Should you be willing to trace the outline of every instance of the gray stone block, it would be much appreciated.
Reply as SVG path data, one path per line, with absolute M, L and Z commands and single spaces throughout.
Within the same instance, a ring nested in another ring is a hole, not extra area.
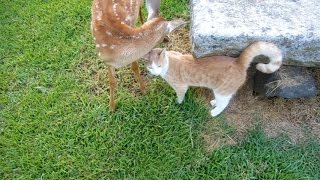
M 284 64 L 291 65 L 298 65 L 311 67 L 320 66 L 320 0 L 240 0 L 236 1 L 230 0 L 191 0 L 191 32 L 192 50 L 195 57 L 202 57 L 212 55 L 225 55 L 237 57 L 243 49 L 253 42 L 259 40 L 272 42 L 278 45 L 283 51 Z
M 312 97 L 316 96 L 318 91 L 316 86 L 316 82 L 312 75 L 307 68 L 302 67 L 288 66 L 282 66 L 278 71 L 272 74 L 265 74 L 259 71 L 258 70 L 254 76 L 254 84 L 253 88 L 254 94 L 259 95 L 270 97 L 279 96 L 277 97 L 282 97 L 290 99 L 293 98 Z

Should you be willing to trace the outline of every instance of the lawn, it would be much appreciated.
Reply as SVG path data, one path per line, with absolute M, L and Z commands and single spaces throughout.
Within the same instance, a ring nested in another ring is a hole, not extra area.
M 218 121 L 224 124 L 224 116 L 212 119 L 209 114 L 209 108 L 202 98 L 198 97 L 192 89 L 187 94 L 186 101 L 181 105 L 177 105 L 174 92 L 163 80 L 146 75 L 148 86 L 146 95 L 140 94 L 138 85 L 128 67 L 117 71 L 118 80 L 117 93 L 117 111 L 113 113 L 108 112 L 108 89 L 105 66 L 97 57 L 90 32 L 90 11 L 91 1 L 87 0 L 52 1 L 45 0 L 14 1 L 2 1 L 0 8 L 0 154 L 0 179 L 60 179 L 64 178 L 107 179 L 210 179 L 214 178 L 227 179 L 320 179 L 320 144 L 312 138 L 301 144 L 292 144 L 285 135 L 277 138 L 268 138 L 258 125 L 261 120 L 257 118 L 257 125 L 251 129 L 243 140 L 236 145 L 226 145 L 209 152 L 205 150 L 201 134 L 207 121 Z M 187 18 L 189 13 L 188 1 L 167 0 L 162 2 L 161 14 L 168 19 L 179 17 Z M 231 133 L 229 125 L 222 125 Z M 141 69 L 146 73 L 142 63 Z

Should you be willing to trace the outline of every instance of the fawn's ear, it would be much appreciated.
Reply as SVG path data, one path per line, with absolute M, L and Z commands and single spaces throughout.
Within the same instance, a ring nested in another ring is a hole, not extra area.
M 175 30 L 183 25 L 187 24 L 188 22 L 189 24 L 189 21 L 185 21 L 181 19 L 177 19 L 175 20 L 169 21 L 167 27 L 167 32 L 169 33 Z

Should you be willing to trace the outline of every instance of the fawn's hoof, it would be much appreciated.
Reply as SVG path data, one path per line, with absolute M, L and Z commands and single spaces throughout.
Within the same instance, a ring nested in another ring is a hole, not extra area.
M 115 103 L 111 103 L 110 102 L 109 107 L 110 112 L 115 112 L 116 108 L 116 104 Z
M 142 95 L 146 95 L 146 90 L 147 89 L 143 88 L 141 90 Z

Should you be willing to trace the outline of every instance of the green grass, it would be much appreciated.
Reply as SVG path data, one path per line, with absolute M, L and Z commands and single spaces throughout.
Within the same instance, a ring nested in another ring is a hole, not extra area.
M 105 67 L 97 58 L 89 29 L 91 1 L 61 0 L 53 1 L 37 0 L 25 1 L 3 1 L 0 7 L 0 154 L 0 179 L 39 179 L 84 178 L 88 179 L 107 178 L 166 179 L 170 178 L 197 179 L 201 178 L 208 179 L 214 178 L 229 179 L 315 179 L 320 178 L 320 143 L 311 140 L 301 145 L 293 145 L 284 137 L 273 139 L 267 138 L 258 127 L 254 128 L 238 146 L 224 146 L 210 153 L 205 152 L 200 134 L 207 120 L 224 120 L 209 118 L 208 108 L 192 91 L 188 92 L 184 105 L 176 105 L 174 91 L 159 78 L 152 78 L 148 85 L 148 92 L 146 96 L 139 95 L 137 83 L 133 83 L 133 75 L 126 67 L 117 72 L 120 79 L 117 90 L 117 100 L 118 104 L 116 113 L 108 113 L 108 89 L 105 84 L 105 77 L 100 77 L 98 86 L 94 75 L 99 74 L 105 75 Z M 163 1 L 162 13 L 166 18 L 185 17 L 188 12 L 187 1 L 169 1 Z M 102 89 L 101 93 L 95 93 L 95 85 Z

